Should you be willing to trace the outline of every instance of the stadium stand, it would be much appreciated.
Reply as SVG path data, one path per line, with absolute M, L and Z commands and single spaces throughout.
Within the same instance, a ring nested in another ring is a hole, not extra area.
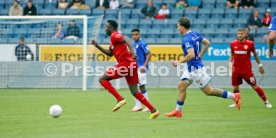
M 86 15 L 88 16 L 105 15 L 104 20 L 111 19 L 117 19 L 120 12 L 122 18 L 121 23 L 121 31 L 128 36 L 131 36 L 131 29 L 138 27 L 142 30 L 146 30 L 148 31 L 141 35 L 150 43 L 175 43 L 175 40 L 181 36 L 177 33 L 176 24 L 178 19 L 183 16 L 189 17 L 193 23 L 192 30 L 198 31 L 211 40 L 218 43 L 227 42 L 231 39 L 235 39 L 235 31 L 239 28 L 245 27 L 247 20 L 251 13 L 252 9 L 245 9 L 241 8 L 237 9 L 226 9 L 226 2 L 221 0 L 203 0 L 203 4 L 198 10 L 188 9 L 182 10 L 178 9 L 174 9 L 174 7 L 176 0 L 155 0 L 154 5 L 158 10 L 163 2 L 167 3 L 171 13 L 169 19 L 163 20 L 157 20 L 153 19 L 151 20 L 143 19 L 141 15 L 141 8 L 147 5 L 147 0 L 139 0 L 133 9 L 105 10 L 95 9 L 95 0 L 86 0 L 86 4 L 92 9 L 79 10 L 67 9 L 56 9 L 56 0 L 48 1 L 50 0 L 33 0 L 33 2 L 37 7 L 38 11 L 38 15 Z M 2 33 L 0 42 L 2 43 L 7 41 L 11 42 L 19 36 L 25 36 L 27 39 L 33 31 L 28 31 L 21 29 L 16 31 L 16 34 L 12 33 L 16 30 L 3 30 Z M 260 13 L 260 17 L 262 18 L 267 8 L 272 9 L 272 15 L 275 15 L 276 10 L 271 7 L 276 7 L 276 0 L 258 0 L 256 7 Z M 8 15 L 10 6 L 12 5 L 12 0 L 0 0 L 0 15 Z M 251 31 L 259 41 L 267 32 L 265 28 L 260 28 L 255 31 Z M 106 40 L 107 36 L 102 31 L 99 36 L 100 41 L 110 43 Z M 61 43 L 58 41 L 52 40 L 48 43 Z M 103 22 L 101 30 L 104 30 L 104 26 L 105 22 Z M 21 1 L 21 6 L 25 6 L 25 3 Z M 71 43 L 67 41 L 62 41 L 62 43 Z M 26 28 L 29 29 L 36 28 L 36 25 L 31 28 Z M 162 37 L 162 41 L 158 39 Z

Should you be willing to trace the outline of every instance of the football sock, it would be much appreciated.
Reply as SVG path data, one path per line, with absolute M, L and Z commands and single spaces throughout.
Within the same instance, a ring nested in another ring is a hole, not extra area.
M 149 100 L 147 91 L 145 90 L 146 91 L 141 91 L 141 92 L 146 99 Z
M 255 89 L 255 90 L 264 102 L 268 101 L 267 100 L 266 96 L 262 88 L 261 87 L 257 87 L 257 89 Z
M 143 95 L 141 92 L 137 92 L 135 95 L 136 99 L 137 99 L 143 104 L 152 112 L 156 111 L 155 110 L 155 109 Z
M 134 97 L 135 103 L 136 108 L 137 107 L 141 107 L 141 102 L 137 99 Z
M 234 93 L 241 93 L 239 92 L 241 91 L 238 90 L 234 91 Z
M 232 93 L 224 90 L 222 97 L 225 98 L 230 99 L 234 99 L 235 95 Z
M 184 104 L 184 102 L 180 101 L 177 100 L 176 106 L 176 110 L 179 111 L 181 111 Z
M 122 100 L 123 98 L 115 89 L 109 81 L 105 80 L 104 80 L 99 83 L 110 93 L 116 98 L 118 102 Z

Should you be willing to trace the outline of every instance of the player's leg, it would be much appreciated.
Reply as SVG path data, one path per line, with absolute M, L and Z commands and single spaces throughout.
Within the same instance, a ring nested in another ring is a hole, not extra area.
M 187 79 L 183 79 L 185 80 L 180 80 L 178 84 L 178 98 L 176 104 L 176 108 L 172 111 L 168 113 L 165 114 L 165 116 L 170 117 L 175 117 L 179 118 L 182 117 L 182 108 L 184 104 L 184 102 L 186 98 L 186 91 L 189 86 L 191 83 L 191 81 Z
M 145 87 L 147 83 L 146 74 L 147 73 L 142 73 L 138 71 L 139 85 L 139 87 L 140 93 L 141 91 L 144 96 L 145 98 L 146 96 L 147 100 L 149 100 L 147 90 L 146 92 L 146 87 Z M 140 101 L 138 99 L 134 98 L 135 102 L 135 105 L 132 110 L 134 112 L 141 111 L 142 109 L 142 107 Z M 146 108 L 142 111 L 145 112 L 150 111 L 148 110 L 150 109 Z
M 217 88 L 213 88 L 209 83 L 208 85 L 201 89 L 206 95 L 211 96 L 215 96 L 224 98 L 228 99 L 232 99 L 236 102 L 238 109 L 239 111 L 241 106 L 240 97 L 240 93 L 232 93 L 228 91 L 221 89 Z
M 252 88 L 256 91 L 259 96 L 263 101 L 265 104 L 267 108 L 272 108 L 272 106 L 269 102 L 263 89 L 257 84 L 256 79 L 253 73 L 249 73 L 244 75 L 244 80 L 250 85 L 251 85 Z
M 243 79 L 242 75 L 238 72 L 233 71 L 232 74 L 232 80 L 233 92 L 236 93 L 240 93 L 239 85 L 243 84 L 242 83 L 242 79 Z M 228 107 L 233 108 L 231 107 L 236 107 L 236 102 L 234 102 L 234 103 L 229 105 Z
M 233 92 L 236 93 L 240 93 L 239 86 L 238 84 L 237 86 L 233 86 Z M 234 103 L 229 105 L 230 106 L 227 106 L 231 108 L 236 107 L 236 103 L 234 101 Z

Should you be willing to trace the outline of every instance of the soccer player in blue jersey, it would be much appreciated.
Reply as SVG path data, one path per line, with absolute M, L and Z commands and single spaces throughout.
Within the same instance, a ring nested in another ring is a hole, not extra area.
M 139 84 L 139 88 L 142 93 L 147 100 L 148 100 L 148 94 L 146 89 L 145 86 L 147 83 L 147 79 L 146 77 L 148 69 L 148 64 L 150 60 L 151 56 L 151 54 L 148 46 L 146 42 L 141 39 L 140 34 L 140 30 L 136 28 L 132 30 L 132 34 L 134 51 L 136 51 L 136 55 L 138 56 L 137 64 L 138 62 L 138 72 Z M 149 111 L 149 109 L 145 107 L 142 111 L 142 107 L 140 101 L 135 98 L 135 105 L 131 111 L 136 112 L 140 111 L 147 112 Z
M 182 42 L 182 48 L 185 56 L 183 60 L 177 61 L 173 61 L 172 63 L 175 67 L 182 63 L 187 63 L 188 68 L 183 74 L 178 84 L 178 92 L 179 90 L 178 98 L 176 104 L 176 108 L 171 112 L 165 114 L 165 116 L 170 117 L 178 117 L 178 118 L 182 117 L 182 108 L 184 104 L 184 102 L 186 98 L 186 91 L 189 86 L 193 83 L 199 88 L 200 88 L 202 92 L 209 96 L 215 96 L 224 98 L 233 99 L 236 103 L 239 110 L 240 108 L 240 94 L 238 93 L 234 94 L 225 90 L 220 89 L 216 88 L 213 88 L 210 83 L 211 78 L 206 72 L 206 70 L 201 60 L 203 56 L 208 49 L 210 45 L 210 41 L 202 37 L 199 33 L 191 31 L 190 29 L 191 23 L 190 25 L 190 20 L 187 18 L 183 17 L 179 19 L 178 24 L 178 31 L 183 35 Z M 204 47 L 201 52 L 200 50 L 200 46 L 201 42 L 204 46 Z
M 269 37 L 268 40 L 269 48 L 268 55 L 271 59 L 272 58 L 274 53 L 272 52 L 274 52 L 273 48 L 275 43 L 276 35 L 276 17 L 275 15 L 272 19 L 272 20 L 268 29 L 269 33 Z

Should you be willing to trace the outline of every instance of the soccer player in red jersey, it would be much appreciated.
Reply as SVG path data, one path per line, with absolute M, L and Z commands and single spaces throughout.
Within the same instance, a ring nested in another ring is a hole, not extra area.
M 111 37 L 110 38 L 110 45 L 109 49 L 105 49 L 98 45 L 98 43 L 94 40 L 92 40 L 92 44 L 98 49 L 108 56 L 112 56 L 114 55 L 118 63 L 118 64 L 108 69 L 104 75 L 99 79 L 100 84 L 117 99 L 117 103 L 113 109 L 113 112 L 117 111 L 121 107 L 126 104 L 126 100 L 118 93 L 109 81 L 112 80 L 120 78 L 125 77 L 132 95 L 147 107 L 150 111 L 151 112 L 150 119 L 154 119 L 159 116 L 159 111 L 152 106 L 149 102 L 143 95 L 140 91 L 139 93 L 138 90 L 137 84 L 139 83 L 138 76 L 138 70 L 137 61 L 136 63 L 137 56 L 133 49 L 132 43 L 130 39 L 124 36 L 117 31 L 118 24 L 116 21 L 112 20 L 108 20 L 105 29 L 106 34 Z
M 251 56 L 251 51 L 253 54 L 255 59 L 259 66 L 259 72 L 262 74 L 266 73 L 265 72 L 264 68 L 260 61 L 260 59 L 255 49 L 254 42 L 253 42 L 249 40 L 245 39 L 245 36 L 244 29 L 239 29 L 237 32 L 237 40 L 232 41 L 230 45 L 231 50 L 231 54 L 229 64 L 230 68 L 232 68 L 232 83 L 235 94 L 240 92 L 239 87 L 242 83 L 243 78 L 255 91 L 256 91 L 261 98 L 265 104 L 267 108 L 272 108 L 272 106 L 267 99 L 265 93 L 261 87 L 257 84 L 255 77 L 252 71 L 252 67 L 250 58 Z M 236 106 L 235 102 L 234 104 L 228 106 L 230 107 L 234 107 Z M 233 64 L 231 63 L 234 62 Z

